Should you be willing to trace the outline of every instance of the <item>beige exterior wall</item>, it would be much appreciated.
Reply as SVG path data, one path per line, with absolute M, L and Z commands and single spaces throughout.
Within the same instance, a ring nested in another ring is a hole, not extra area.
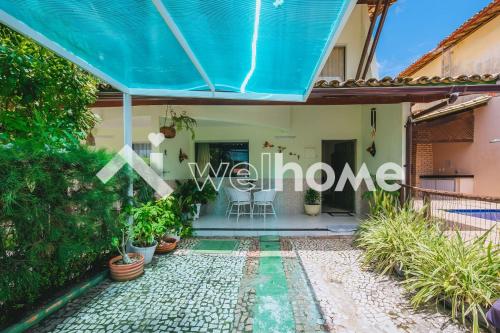
M 385 162 L 394 162 L 402 166 L 404 160 L 402 126 L 404 117 L 402 104 L 365 106 L 361 105 L 338 106 L 173 106 L 177 110 L 185 110 L 199 122 L 194 142 L 186 132 L 180 132 L 174 139 L 167 139 L 158 147 L 152 150 L 164 153 L 164 178 L 168 180 L 190 178 L 187 162 L 195 162 L 195 142 L 249 141 L 250 162 L 258 169 L 260 177 L 269 178 L 267 174 L 260 172 L 260 155 L 267 152 L 276 153 L 276 149 L 263 149 L 264 141 L 287 147 L 284 153 L 284 162 L 297 162 L 302 167 L 304 174 L 309 166 L 321 160 L 321 140 L 356 140 L 356 167 L 359 168 L 365 162 L 371 174 L 375 174 L 378 167 Z M 121 108 L 94 108 L 94 112 L 103 120 L 93 131 L 96 141 L 96 147 L 117 151 L 123 146 L 122 112 Z M 157 133 L 162 122 L 165 106 L 138 106 L 133 108 L 133 143 L 148 143 L 148 133 Z M 302 210 L 303 194 L 290 191 L 281 194 L 280 205 L 287 208 L 285 212 L 298 213 Z M 370 127 L 370 107 L 377 107 L 377 133 L 376 138 L 377 154 L 373 158 L 365 149 L 371 144 Z M 178 159 L 179 149 L 183 150 L 189 158 L 180 164 Z M 361 191 L 357 194 L 357 206 L 359 212 Z M 300 159 L 289 155 L 289 152 L 300 154 Z M 284 177 L 291 180 L 293 173 L 288 172 Z M 285 188 L 290 183 L 285 180 Z
M 432 144 L 433 156 L 432 160 L 434 173 L 451 173 L 470 174 L 474 175 L 474 194 L 481 195 L 500 196 L 500 176 L 497 171 L 500 164 L 500 144 L 493 144 L 489 141 L 500 136 L 500 95 L 492 98 L 486 106 L 479 108 L 474 111 L 475 122 L 474 127 L 474 143 L 446 143 Z M 450 49 L 451 54 L 450 73 L 443 73 L 442 66 L 442 56 L 440 56 L 412 75 L 413 77 L 424 76 L 445 75 L 456 76 L 462 74 L 470 75 L 475 74 L 496 73 L 500 72 L 500 16 L 498 16 L 468 36 Z
M 321 159 L 321 140 L 357 140 L 357 164 L 366 163 L 371 172 L 375 172 L 379 165 L 385 162 L 395 162 L 401 164 L 403 151 L 401 124 L 403 120 L 402 105 L 397 104 L 366 106 L 360 105 L 338 106 L 173 106 L 177 110 L 185 110 L 200 122 L 193 142 L 187 132 L 181 132 L 173 139 L 166 139 L 156 150 L 163 152 L 167 149 L 167 156 L 165 160 L 166 178 L 183 178 L 188 175 L 183 168 L 179 166 L 178 157 L 179 149 L 183 149 L 189 157 L 189 161 L 194 160 L 194 145 L 195 141 L 248 141 L 250 145 L 250 162 L 258 165 L 260 153 L 270 151 L 262 148 L 264 142 L 269 141 L 278 146 L 287 146 L 284 162 L 295 161 L 305 168 Z M 117 151 L 123 146 L 122 109 L 118 108 L 96 108 L 92 110 L 101 117 L 101 122 L 93 131 L 97 147 Z M 162 122 L 165 106 L 135 106 L 133 110 L 133 143 L 148 143 L 148 133 L 157 133 Z M 370 107 L 377 107 L 377 133 L 376 137 L 377 153 L 374 158 L 365 151 L 371 142 L 370 129 Z M 288 155 L 290 151 L 301 155 L 300 160 Z M 311 152 L 315 152 L 314 157 L 307 158 L 305 151 Z
M 351 79 L 355 78 L 356 73 L 359 62 L 370 23 L 370 20 L 368 14 L 368 7 L 365 5 L 356 5 L 349 19 L 343 29 L 336 44 L 338 46 L 346 46 L 346 79 Z M 376 61 L 375 56 L 371 67 L 366 77 L 378 77 L 378 73 L 375 65 Z
M 486 107 L 479 108 L 474 111 L 475 122 L 474 127 L 474 143 L 451 143 L 433 144 L 434 171 L 444 168 L 446 172 L 454 173 L 456 169 L 459 173 L 474 174 L 474 193 L 479 195 L 494 196 L 500 196 L 500 176 L 499 172 L 500 162 L 500 143 L 490 143 L 491 139 L 500 138 L 500 98 L 493 98 Z
M 450 49 L 451 55 L 451 71 L 450 75 L 453 76 L 464 74 L 469 75 L 475 74 L 496 73 L 500 73 L 500 16 L 498 16 L 468 36 Z M 442 72 L 442 56 L 440 56 L 412 75 L 414 77 L 423 76 L 448 75 Z

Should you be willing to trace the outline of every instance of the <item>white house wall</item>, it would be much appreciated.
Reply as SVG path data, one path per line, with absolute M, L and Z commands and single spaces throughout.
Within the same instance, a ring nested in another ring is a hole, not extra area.
M 356 165 L 358 169 L 365 162 L 371 173 L 375 173 L 378 166 L 385 162 L 403 163 L 403 131 L 401 130 L 404 117 L 402 104 L 389 105 L 310 106 L 306 105 L 288 106 L 173 106 L 176 111 L 185 111 L 199 121 L 195 141 L 191 140 L 189 133 L 185 131 L 179 132 L 175 138 L 166 140 L 155 151 L 166 152 L 164 163 L 164 178 L 169 180 L 190 178 L 187 162 L 195 162 L 194 147 L 196 141 L 249 141 L 250 164 L 255 165 L 261 175 L 260 164 L 261 153 L 276 153 L 277 149 L 263 149 L 264 142 L 268 141 L 276 146 L 285 146 L 284 162 L 298 162 L 304 171 L 312 164 L 321 161 L 321 140 L 356 140 Z M 97 108 L 93 110 L 103 119 L 93 132 L 97 147 L 117 151 L 123 146 L 122 112 L 121 108 Z M 133 143 L 148 143 L 148 133 L 157 132 L 163 121 L 165 106 L 135 106 L 133 110 Z M 365 149 L 371 144 L 370 127 L 370 110 L 373 106 L 377 108 L 377 134 L 375 139 L 377 148 L 377 155 L 373 158 Z M 290 203 L 297 209 L 302 209 L 298 201 L 303 199 L 300 192 L 293 198 L 283 198 L 283 204 Z M 179 164 L 178 156 L 180 148 L 189 156 L 188 160 Z M 292 182 L 293 174 L 289 172 L 283 177 Z M 290 156 L 289 152 L 298 153 L 301 157 Z M 306 151 L 313 154 L 308 158 Z M 293 211 L 291 206 L 286 210 Z

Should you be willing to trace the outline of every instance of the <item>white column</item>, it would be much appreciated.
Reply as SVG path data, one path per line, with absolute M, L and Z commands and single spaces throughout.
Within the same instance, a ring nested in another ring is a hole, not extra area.
M 131 94 L 123 93 L 123 119 L 124 141 L 124 146 L 127 145 L 132 149 L 132 99 Z M 133 187 L 132 176 L 129 180 L 128 195 L 131 198 L 133 195 Z M 131 175 L 132 171 L 133 170 L 129 169 Z

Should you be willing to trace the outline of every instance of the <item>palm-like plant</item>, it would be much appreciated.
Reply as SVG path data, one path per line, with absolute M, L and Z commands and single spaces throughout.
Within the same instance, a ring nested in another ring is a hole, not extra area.
M 456 236 L 441 243 L 433 242 L 426 244 L 421 244 L 421 249 L 416 252 L 411 267 L 409 277 L 404 283 L 408 289 L 414 293 L 411 301 L 413 305 L 418 306 L 429 301 L 442 302 L 447 302 L 451 303 L 452 316 L 455 320 L 459 313 L 464 324 L 467 316 L 471 315 L 473 332 L 479 332 L 479 321 L 480 315 L 486 322 L 484 308 L 490 306 L 492 302 L 500 297 L 500 247 L 495 246 L 491 243 L 486 244 L 487 234 L 470 243 L 464 241 L 458 231 Z

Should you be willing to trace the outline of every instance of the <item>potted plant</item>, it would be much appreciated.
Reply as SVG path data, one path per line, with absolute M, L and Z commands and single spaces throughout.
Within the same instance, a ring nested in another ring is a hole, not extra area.
M 172 106 L 167 106 L 163 126 L 160 127 L 160 132 L 164 134 L 165 138 L 175 138 L 177 130 L 181 131 L 185 129 L 186 130 L 190 131 L 192 139 L 194 140 L 195 136 L 194 128 L 197 126 L 196 120 L 188 116 L 186 111 L 183 111 L 180 113 L 175 112 Z M 167 124 L 167 119 L 170 118 L 170 122 L 171 123 Z
M 321 207 L 320 204 L 320 193 L 311 188 L 310 188 L 305 192 L 304 205 L 305 212 L 307 215 L 314 216 L 320 214 Z
M 189 179 L 188 181 L 182 182 L 177 181 L 177 187 L 175 193 L 179 199 L 183 204 L 192 204 L 194 208 L 190 209 L 186 207 L 185 211 L 191 214 L 191 216 L 194 220 L 199 218 L 202 205 L 209 204 L 207 203 L 216 199 L 217 192 L 211 184 L 207 184 L 201 188 L 203 184 L 197 184 L 195 180 Z
M 158 219 L 162 220 L 165 228 L 165 233 L 156 239 L 158 243 L 156 250 L 156 253 L 165 253 L 173 251 L 177 245 L 178 239 L 170 236 L 168 234 L 177 233 L 177 235 L 182 228 L 182 219 L 180 206 L 177 200 L 174 196 L 170 196 L 159 200 L 155 203 L 161 210 Z
M 195 219 L 197 214 L 198 208 L 197 206 L 200 202 L 201 194 L 199 190 L 195 181 L 190 179 L 183 182 L 176 180 L 176 188 L 174 192 L 174 195 L 177 199 L 180 206 L 182 216 L 184 220 Z
M 197 200 L 197 204 L 199 204 L 199 208 L 197 209 L 198 217 L 200 216 L 200 212 L 203 205 L 207 205 L 210 202 L 214 201 L 217 197 L 218 193 L 214 187 L 211 183 L 208 183 L 201 189 L 200 194 Z
M 144 257 L 144 263 L 147 264 L 151 262 L 153 256 L 158 243 L 156 239 L 162 237 L 166 231 L 166 225 L 161 206 L 157 204 L 157 201 L 151 201 L 139 207 L 135 207 L 131 208 L 131 214 L 133 215 L 134 221 L 131 228 L 133 237 L 130 246 L 132 252 L 142 254 Z
M 116 237 L 113 238 L 112 243 L 117 249 L 120 255 L 116 256 L 109 260 L 108 266 L 109 266 L 111 278 L 116 281 L 127 281 L 132 280 L 143 274 L 144 270 L 144 258 L 142 254 L 136 253 L 127 253 L 125 249 L 126 239 L 125 233 L 126 232 L 122 231 L 122 237 L 121 241 Z

